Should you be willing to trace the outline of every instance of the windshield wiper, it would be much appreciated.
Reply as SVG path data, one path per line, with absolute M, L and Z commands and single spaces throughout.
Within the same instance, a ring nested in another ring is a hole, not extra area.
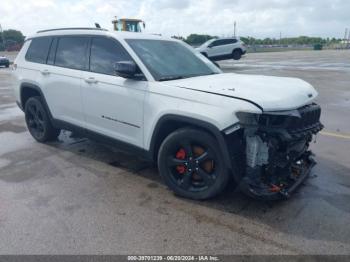
M 186 78 L 183 76 L 165 76 L 160 78 L 159 77 L 158 81 L 167 81 L 181 79 Z

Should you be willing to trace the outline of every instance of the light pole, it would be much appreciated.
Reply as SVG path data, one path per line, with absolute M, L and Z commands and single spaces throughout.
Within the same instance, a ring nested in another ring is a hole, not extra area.
M 236 37 L 236 21 L 234 21 L 234 37 Z
M 345 28 L 344 40 L 343 41 L 344 45 L 342 44 L 341 46 L 343 49 L 343 46 L 345 46 L 346 49 L 347 45 L 348 35 L 347 37 L 348 33 L 348 28 Z
M 0 25 L 0 30 L 2 42 L 4 49 L 5 47 L 5 41 L 3 32 L 1 24 Z
M 279 40 L 279 44 L 281 48 L 282 35 L 282 32 L 280 32 Z

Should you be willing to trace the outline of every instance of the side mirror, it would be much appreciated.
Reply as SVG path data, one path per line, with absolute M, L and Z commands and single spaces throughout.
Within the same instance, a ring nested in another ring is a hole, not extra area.
M 207 48 L 212 48 L 214 46 L 211 44 L 207 46 L 209 47 Z
M 129 79 L 137 79 L 139 76 L 139 74 L 137 74 L 137 65 L 132 61 L 119 61 L 114 64 L 114 68 L 117 75 L 124 78 Z

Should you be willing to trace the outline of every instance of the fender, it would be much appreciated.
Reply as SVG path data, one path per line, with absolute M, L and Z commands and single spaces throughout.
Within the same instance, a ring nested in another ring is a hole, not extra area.
M 227 145 L 225 141 L 224 135 L 217 127 L 212 124 L 205 121 L 183 116 L 171 114 L 167 114 L 162 116 L 158 121 L 153 131 L 149 151 L 153 157 L 156 149 L 156 145 L 157 137 L 162 126 L 164 124 L 168 121 L 173 121 L 185 123 L 190 125 L 199 127 L 207 131 L 211 134 L 217 139 L 225 164 L 227 168 L 232 169 L 232 164 L 230 158 L 229 151 Z
M 25 82 L 23 82 L 20 86 L 20 96 L 21 102 L 20 100 L 19 106 L 23 111 L 24 109 L 24 107 L 22 99 L 23 90 L 24 88 L 28 88 L 33 89 L 39 93 L 43 101 L 45 109 L 48 112 L 50 120 L 52 121 L 53 119 L 53 117 L 50 110 L 45 98 L 45 97 L 40 87 L 31 83 Z

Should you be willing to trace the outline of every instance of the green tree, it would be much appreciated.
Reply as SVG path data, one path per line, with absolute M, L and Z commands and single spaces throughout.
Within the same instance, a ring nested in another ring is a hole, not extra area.
M 182 40 L 185 41 L 184 37 L 180 36 L 179 36 L 173 35 L 175 36 L 172 36 L 170 37 L 178 40 Z
M 198 45 L 202 44 L 207 41 L 213 38 L 217 38 L 215 36 L 205 35 L 195 34 L 191 34 L 186 38 L 185 42 L 191 45 Z
M 16 30 L 12 29 L 7 29 L 9 30 L 4 30 L 1 37 L 2 39 L 1 38 L 2 42 L 1 40 L 2 43 L 4 39 L 6 41 L 4 42 L 11 41 L 9 42 L 14 42 L 18 44 L 22 44 L 23 43 L 25 38 L 21 31 Z

